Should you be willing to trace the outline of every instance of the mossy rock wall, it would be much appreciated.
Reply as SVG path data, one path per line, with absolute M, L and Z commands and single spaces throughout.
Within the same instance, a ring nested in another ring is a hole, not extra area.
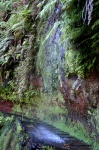
M 28 2 L 23 0 L 24 1 L 14 0 L 8 1 L 0 1 L 0 8 L 4 11 L 0 12 L 0 79 L 0 96 L 4 100 L 10 100 L 18 104 L 19 110 L 25 108 L 22 106 L 27 105 L 25 109 L 30 109 L 31 104 L 32 113 L 35 107 L 35 113 L 39 118 L 41 113 L 43 120 L 46 113 L 52 120 L 56 118 L 65 120 L 67 116 L 77 121 L 79 114 L 79 118 L 84 118 L 88 124 L 87 117 L 94 117 L 98 110 L 99 90 L 99 79 L 98 75 L 99 71 L 99 46 L 98 33 L 99 21 L 98 17 L 99 15 L 98 8 L 99 0 L 91 1 L 90 6 L 91 10 L 85 9 L 89 3 L 89 0 L 86 4 L 86 0 L 82 1 L 71 0 L 60 0 L 62 1 L 50 0 L 46 1 L 32 0 Z M 95 119 L 97 127 L 92 123 L 96 132 L 98 131 L 98 127 L 97 116 Z M 42 95 L 51 95 L 53 96 L 49 99 L 42 97 Z M 51 114 L 50 105 L 53 109 L 55 105 L 55 113 Z M 58 94 L 60 91 L 62 94 L 61 99 Z M 55 95 L 55 98 L 52 97 Z M 49 110 L 47 111 L 48 106 Z

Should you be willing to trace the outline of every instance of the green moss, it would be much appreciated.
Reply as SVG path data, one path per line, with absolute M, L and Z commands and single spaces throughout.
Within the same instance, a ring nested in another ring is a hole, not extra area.
M 8 150 L 9 148 L 17 150 L 20 150 L 21 149 L 20 144 L 20 140 L 21 142 L 20 136 L 22 135 L 21 131 L 22 133 L 22 130 L 18 121 L 13 116 L 11 117 L 4 116 L 1 114 L 3 117 L 3 123 L 4 121 L 2 128 L 0 130 L 0 150 L 2 149 L 3 150 Z
M 88 110 L 88 114 L 90 115 L 89 124 L 91 124 L 94 128 L 96 133 L 99 134 L 99 107 L 98 105 L 97 109 L 92 109 Z M 97 136 L 97 135 L 96 134 L 96 136 Z
M 13 134 L 13 140 L 11 142 L 11 148 L 17 150 L 17 146 L 18 148 L 17 143 L 19 142 L 19 138 L 18 133 L 15 137 L 15 139 Z
M 2 123 L 3 121 L 2 128 L 0 130 L 0 148 L 2 148 L 2 150 L 7 150 L 8 148 L 9 143 L 11 142 L 12 134 L 12 128 L 11 130 L 10 125 L 13 119 L 13 115 L 12 117 L 4 117 L 1 113 L 0 115 L 1 117 L 0 118 L 2 118 Z
M 14 83 L 10 82 L 10 83 L 7 87 L 1 86 L 0 87 L 0 96 L 5 100 L 10 100 L 14 102 L 15 101 L 16 101 L 17 94 L 16 93 L 14 90 L 15 90 Z
M 54 148 L 49 146 L 43 146 L 42 148 L 45 150 L 54 150 Z
M 18 104 L 14 106 L 14 111 L 25 115 L 29 117 L 36 116 L 51 123 L 54 122 L 56 127 L 63 129 L 73 135 L 80 138 L 88 143 L 92 143 L 89 137 L 89 133 L 85 131 L 83 126 L 79 123 L 76 128 L 71 122 L 64 122 L 66 116 L 68 112 L 61 104 L 65 102 L 61 96 L 55 93 L 58 92 L 58 88 L 61 80 L 61 74 L 63 69 L 65 76 L 67 76 L 72 73 L 82 76 L 84 79 L 90 72 L 99 67 L 98 61 L 99 55 L 98 32 L 99 19 L 98 18 L 98 8 L 99 0 L 94 2 L 94 7 L 92 19 L 89 25 L 83 23 L 82 16 L 82 11 L 86 1 L 68 0 L 61 0 L 62 6 L 60 14 L 56 14 L 56 9 L 59 9 L 58 5 L 60 1 L 52 0 L 48 0 L 46 3 L 45 0 L 29 2 L 29 4 L 25 5 L 20 5 L 20 1 L 11 0 L 9 1 L 4 1 L 0 2 L 0 6 L 2 13 L 0 10 L 0 34 L 2 38 L 0 41 L 0 64 L 2 68 L 5 64 L 9 67 L 9 57 L 15 59 L 20 62 L 18 66 L 13 69 L 16 70 L 16 74 L 14 74 L 13 79 L 6 85 L 0 87 L 0 95 L 4 100 L 8 99 L 14 101 L 18 101 Z M 43 91 L 47 94 L 42 94 L 40 90 L 35 90 L 31 87 L 32 79 L 32 75 L 37 75 L 38 74 L 42 76 L 44 85 Z M 65 61 L 61 60 L 59 53 L 58 43 L 60 43 L 60 47 L 64 48 L 65 54 Z M 3 18 L 8 9 L 12 12 L 6 24 Z M 97 110 L 93 115 L 90 121 L 95 127 L 94 120 L 98 120 Z M 55 40 L 56 36 L 57 29 L 59 28 L 61 35 L 55 44 L 52 39 Z M 18 136 L 16 136 L 17 141 L 14 138 L 14 144 L 11 144 L 16 150 L 19 149 L 19 145 L 17 145 Z M 1 134 L 1 146 L 4 141 L 5 131 L 4 134 Z M 7 76 L 11 70 L 3 69 Z M 99 130 L 98 121 L 96 123 L 96 130 Z M 6 141 L 6 145 L 8 145 L 10 137 Z M 1 117 L 1 126 L 4 124 Z M 55 102 L 58 97 L 59 101 Z M 9 44 L 9 50 L 7 49 Z M 30 110 L 33 109 L 33 112 Z M 37 2 L 37 4 L 34 3 Z M 13 43 L 10 42 L 13 41 Z
M 86 77 L 89 73 L 95 69 L 98 69 L 98 62 L 99 54 L 97 50 L 97 46 L 99 50 L 97 33 L 98 26 L 97 25 L 99 21 L 98 16 L 98 7 L 97 7 L 98 0 L 97 1 L 97 2 L 94 2 L 93 16 L 91 22 L 88 27 L 88 25 L 85 23 L 84 25 L 82 18 L 82 12 L 85 2 L 86 1 L 80 1 L 78 2 L 74 0 L 70 1 L 66 1 L 66 4 L 63 0 L 64 8 L 63 6 L 64 12 L 63 14 L 62 12 L 62 17 L 63 21 L 62 26 L 61 24 L 63 34 L 62 37 L 62 42 L 65 43 L 67 42 L 68 50 L 66 53 L 66 69 L 68 74 L 72 72 L 73 72 L 83 77 Z M 70 58 L 67 54 L 71 52 L 68 52 L 70 51 L 72 52 Z M 67 65 L 69 64 L 69 68 Z M 96 55 L 97 52 L 97 57 Z M 95 15 L 96 13 L 97 15 Z M 69 63 L 68 62 L 69 59 Z
M 8 150 L 8 147 L 10 143 L 11 142 L 13 129 L 10 129 L 7 133 L 5 138 L 4 141 L 2 149 L 4 150 Z
M 98 150 L 99 145 L 97 139 L 96 141 L 96 136 L 92 133 L 91 133 L 87 130 L 85 129 L 84 125 L 79 122 L 77 123 L 74 122 L 69 120 L 65 121 L 65 119 L 61 121 L 60 120 L 58 121 L 51 121 L 49 117 L 49 119 L 45 119 L 44 117 L 43 121 L 45 121 L 45 122 L 50 124 L 63 131 L 68 133 L 72 136 L 75 137 L 80 140 L 85 142 L 87 144 L 91 146 L 92 146 L 93 150 Z

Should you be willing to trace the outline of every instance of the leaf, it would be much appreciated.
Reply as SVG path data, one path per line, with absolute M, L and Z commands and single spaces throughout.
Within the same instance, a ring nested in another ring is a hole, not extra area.
M 54 7 L 55 4 L 57 0 L 53 0 L 52 2 L 52 0 L 44 6 L 42 11 L 40 12 L 38 16 L 41 18 L 43 18 L 47 13 L 51 12 Z
M 22 21 L 13 25 L 11 29 L 16 31 L 17 30 L 23 27 L 24 27 L 24 18 Z
M 92 30 L 97 27 L 98 29 L 99 25 L 99 19 L 93 24 L 92 29 Z

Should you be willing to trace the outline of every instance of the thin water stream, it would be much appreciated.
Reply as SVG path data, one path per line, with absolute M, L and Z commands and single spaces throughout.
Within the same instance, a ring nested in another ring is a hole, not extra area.
M 90 146 L 87 145 L 83 142 L 78 139 L 73 137 L 67 133 L 60 130 L 52 126 L 37 119 L 31 119 L 24 117 L 23 116 L 23 121 L 21 115 L 7 114 L 4 115 L 8 116 L 12 116 L 12 115 L 16 118 L 13 120 L 15 120 L 19 123 L 22 128 L 23 131 L 22 131 L 21 135 L 27 135 L 27 138 L 20 143 L 22 147 L 22 150 L 27 150 L 25 147 L 26 145 L 28 148 L 28 150 L 50 150 L 51 149 L 45 149 L 42 147 L 46 146 L 49 146 L 53 148 L 55 149 L 53 150 L 91 150 Z
M 87 145 L 83 142 L 78 139 L 71 136 L 69 134 L 62 131 L 50 125 L 40 121 L 35 122 L 35 124 L 31 123 L 33 122 L 28 122 L 24 121 L 21 123 L 23 123 L 31 138 L 33 138 L 35 142 L 42 143 L 44 145 L 48 145 L 53 147 L 57 150 L 91 150 L 90 146 Z

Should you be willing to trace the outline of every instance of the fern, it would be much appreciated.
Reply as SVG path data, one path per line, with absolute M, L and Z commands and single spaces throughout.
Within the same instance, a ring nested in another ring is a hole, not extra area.
M 62 18 L 63 20 L 61 25 L 63 34 L 62 37 L 62 43 L 67 43 L 69 51 L 70 50 L 76 50 L 77 48 L 78 54 L 77 58 L 76 56 L 74 62 L 76 65 L 76 69 L 74 66 L 74 73 L 75 71 L 78 75 L 79 74 L 84 77 L 85 76 L 91 71 L 96 68 L 96 64 L 98 63 L 98 59 L 99 53 L 98 54 L 99 44 L 99 40 L 98 32 L 97 32 L 99 27 L 98 22 L 99 24 L 98 13 L 98 1 L 99 0 L 95 1 L 93 13 L 93 17 L 91 23 L 89 27 L 87 27 L 87 25 L 82 23 L 81 16 L 84 4 L 84 2 L 79 1 L 77 5 L 77 1 L 73 0 L 68 1 L 62 0 L 62 2 L 64 6 L 63 8 L 65 12 L 62 14 Z M 72 62 L 68 62 L 71 63 L 68 65 L 71 66 L 72 64 Z M 68 58 L 66 55 L 66 62 Z M 69 68 L 70 73 L 71 71 L 70 66 Z M 95 55 L 96 53 L 97 55 L 97 56 Z M 80 4 L 82 3 L 83 5 Z M 89 59 L 90 57 L 90 61 Z
M 44 0 L 38 4 L 37 7 L 40 8 L 44 5 L 45 1 L 46 0 Z
M 99 28 L 99 19 L 97 20 L 96 20 L 94 24 L 92 26 L 92 30 L 95 28 Z
M 6 2 L 2 1 L 0 3 L 0 10 L 4 10 L 2 11 L 7 10 L 11 9 L 12 4 L 12 0 L 8 0 L 10 1 L 4 1 Z
M 11 30 L 16 31 L 20 29 L 24 28 L 24 18 L 21 22 L 17 23 L 12 26 Z
M 50 1 L 44 6 L 42 10 L 39 14 L 38 16 L 41 18 L 43 18 L 49 13 L 53 10 L 54 6 L 55 6 L 56 0 L 52 0 Z

